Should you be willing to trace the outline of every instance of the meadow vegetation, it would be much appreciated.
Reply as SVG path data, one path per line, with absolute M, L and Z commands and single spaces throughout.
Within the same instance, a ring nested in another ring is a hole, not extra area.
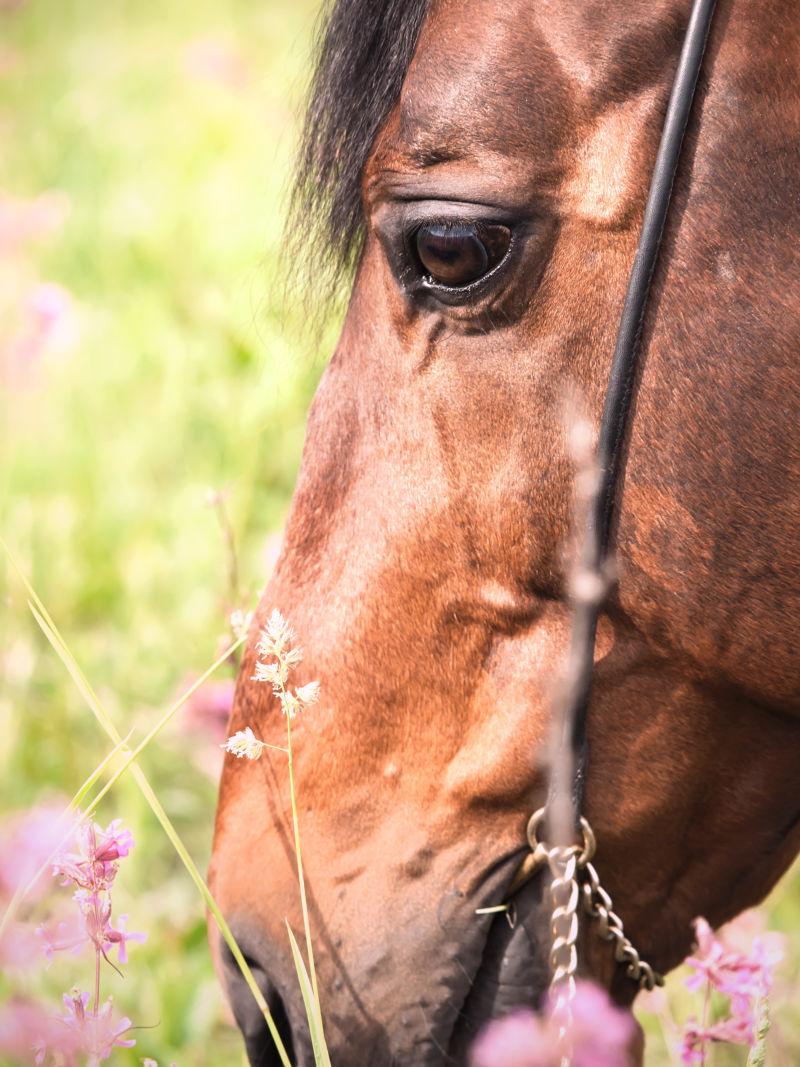
M 0 2 L 0 533 L 11 545 L 122 734 L 141 736 L 176 695 L 208 666 L 230 639 L 227 619 L 233 609 L 251 609 L 268 573 L 296 474 L 307 407 L 338 326 L 332 313 L 309 329 L 310 297 L 287 299 L 281 237 L 291 156 L 316 4 L 311 0 L 147 1 L 100 4 L 87 0 Z M 115 886 L 115 909 L 149 937 L 133 947 L 123 977 L 108 969 L 103 988 L 136 1023 L 136 1048 L 115 1050 L 112 1062 L 202 1067 L 240 1062 L 241 1042 L 228 1022 L 207 950 L 204 905 L 130 775 L 124 775 L 97 815 L 104 826 L 121 816 L 137 842 Z M 0 562 L 0 815 L 71 796 L 110 747 L 27 608 L 25 590 Z M 200 869 L 208 862 L 219 763 L 219 730 L 236 666 L 231 662 L 142 756 L 142 765 Z M 767 923 L 789 937 L 774 1002 L 770 1063 L 800 1062 L 800 1011 L 791 1004 L 800 965 L 800 879 L 789 875 L 764 910 Z M 62 993 L 86 977 L 90 964 L 66 954 L 32 973 L 0 975 L 0 1000 L 22 990 L 59 1005 Z M 653 1041 L 649 1064 L 669 1064 L 656 1016 L 645 1020 Z M 693 1009 L 678 976 L 669 983 L 681 1019 Z M 736 1049 L 719 1051 L 718 1064 L 744 1062 Z

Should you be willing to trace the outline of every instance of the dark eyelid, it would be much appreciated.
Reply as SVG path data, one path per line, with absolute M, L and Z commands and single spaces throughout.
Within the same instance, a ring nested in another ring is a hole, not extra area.
M 429 200 L 395 201 L 383 204 L 376 210 L 373 219 L 376 230 L 382 232 L 405 230 L 425 224 L 471 223 L 476 224 L 481 222 L 502 224 L 514 228 L 522 221 L 522 217 L 515 212 L 489 205 L 462 201 Z
M 381 174 L 374 176 L 367 192 L 367 207 L 371 217 L 385 205 L 396 205 L 407 203 L 438 202 L 445 205 L 460 204 L 475 210 L 502 211 L 512 215 L 522 216 L 532 209 L 547 209 L 548 197 L 540 197 L 538 191 L 547 185 L 542 182 L 531 183 L 527 174 L 521 182 L 510 181 L 510 167 L 499 176 L 497 170 L 498 160 L 494 159 L 485 169 L 475 167 L 473 162 L 455 172 L 446 167 L 447 173 L 436 168 L 427 168 L 424 173 L 383 170 Z

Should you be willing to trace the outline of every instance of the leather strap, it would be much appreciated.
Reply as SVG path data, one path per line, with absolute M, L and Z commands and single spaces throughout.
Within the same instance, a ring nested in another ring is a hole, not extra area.
M 656 266 L 687 123 L 690 115 L 716 0 L 695 0 L 693 5 L 673 85 L 647 199 L 640 236 L 630 275 L 611 365 L 597 447 L 598 485 L 589 507 L 582 562 L 582 568 L 592 573 L 604 574 L 612 551 L 612 537 L 621 479 L 624 472 L 625 450 L 636 378 L 638 352 L 653 274 Z M 577 602 L 573 610 L 570 654 L 572 667 L 569 690 L 563 703 L 561 743 L 571 748 L 574 774 L 573 800 L 576 818 L 581 814 L 588 755 L 587 723 L 598 618 L 606 597 L 597 602 Z

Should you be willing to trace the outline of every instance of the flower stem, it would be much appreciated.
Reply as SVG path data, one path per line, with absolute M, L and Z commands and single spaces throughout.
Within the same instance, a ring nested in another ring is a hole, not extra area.
M 99 1016 L 100 1002 L 100 990 L 101 968 L 101 954 L 99 949 L 95 945 L 95 974 L 94 997 L 94 1012 L 95 1016 Z
M 287 750 L 290 792 L 294 837 L 300 895 L 306 944 L 309 962 L 309 968 L 315 1002 L 319 1009 L 320 1004 L 311 935 L 301 851 L 299 823 L 296 798 L 294 775 L 291 723 L 291 717 L 287 713 L 286 717 L 287 729 Z
M 705 1035 L 707 1028 L 708 1013 L 711 990 L 710 982 L 706 982 L 703 1010 L 702 1030 Z M 706 1062 L 707 1044 L 707 1039 L 704 1037 L 701 1044 L 701 1056 L 700 1067 L 705 1067 Z

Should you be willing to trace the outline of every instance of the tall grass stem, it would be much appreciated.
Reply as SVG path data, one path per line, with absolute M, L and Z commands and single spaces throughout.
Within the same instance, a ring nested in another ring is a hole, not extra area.
M 246 641 L 246 634 L 231 644 L 215 661 L 170 708 L 168 708 L 136 747 L 126 755 L 123 763 L 117 768 L 101 790 L 90 803 L 85 810 L 87 815 L 95 810 L 101 801 L 121 776 L 131 765 L 148 745 L 163 729 L 180 709 L 217 669 Z
M 197 889 L 215 920 L 222 936 L 229 948 L 264 1018 L 273 1040 L 283 1067 L 293 1067 L 266 1001 L 227 923 L 203 878 L 163 808 L 143 771 L 137 764 L 133 764 L 132 773 L 137 784 L 189 874 Z M 122 738 L 48 613 L 45 606 L 30 583 L 4 540 L 0 536 L 0 543 L 31 598 L 31 609 L 40 627 L 64 665 L 99 723 L 116 746 L 122 744 Z
M 287 733 L 287 752 L 290 792 L 295 848 L 300 896 L 307 952 L 308 956 L 311 985 L 320 1028 L 322 1032 L 322 1016 L 311 935 L 302 857 L 298 814 L 295 787 L 291 721 L 291 716 L 286 713 Z

